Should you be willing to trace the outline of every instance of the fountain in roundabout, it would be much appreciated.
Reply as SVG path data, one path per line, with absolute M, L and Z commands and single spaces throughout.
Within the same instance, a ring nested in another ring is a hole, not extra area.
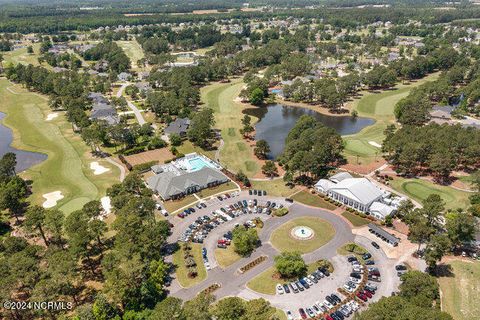
M 314 236 L 314 232 L 311 228 L 304 226 L 297 226 L 291 229 L 291 236 L 296 239 L 301 240 L 309 240 L 313 238 Z

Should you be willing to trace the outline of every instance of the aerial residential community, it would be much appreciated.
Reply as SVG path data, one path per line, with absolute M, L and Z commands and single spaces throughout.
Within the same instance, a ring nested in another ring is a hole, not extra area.
M 313 319 L 330 320 L 480 320 L 480 23 L 480 1 L 374 0 L 207 0 L 185 1 L 157 0 L 0 0 L 0 319 L 145 320 L 273 320 Z

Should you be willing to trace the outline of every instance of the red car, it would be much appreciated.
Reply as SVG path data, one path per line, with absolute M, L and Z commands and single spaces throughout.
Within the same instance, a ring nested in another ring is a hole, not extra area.
M 356 296 L 360 299 L 365 302 L 368 300 L 367 296 L 366 296 L 362 293 L 361 292 L 357 292 Z
M 300 308 L 299 311 L 300 315 L 302 319 L 307 319 L 307 315 L 303 308 Z
M 363 292 L 364 296 L 365 294 L 368 298 L 372 298 L 372 295 L 369 291 L 365 290 Z
M 325 320 L 334 320 L 330 315 L 326 315 L 325 318 Z

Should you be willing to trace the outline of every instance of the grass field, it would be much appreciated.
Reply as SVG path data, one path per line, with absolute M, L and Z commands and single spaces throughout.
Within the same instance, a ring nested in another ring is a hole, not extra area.
M 137 66 L 137 61 L 143 58 L 144 58 L 144 54 L 143 50 L 140 45 L 136 40 L 131 40 L 129 41 L 116 41 L 117 44 L 122 48 L 125 53 L 129 58 L 131 60 L 132 66 L 135 69 L 139 69 L 138 64 Z
M 270 241 L 273 247 L 280 251 L 298 251 L 302 253 L 306 253 L 314 251 L 324 245 L 333 238 L 335 234 L 335 230 L 331 224 L 325 220 L 314 217 L 301 217 L 288 221 L 275 230 L 270 237 Z M 311 228 L 314 232 L 314 238 L 307 240 L 297 240 L 291 236 L 291 229 L 297 226 L 305 226 Z
M 316 195 L 304 190 L 292 196 L 292 198 L 294 201 L 302 203 L 310 206 L 327 209 L 328 210 L 335 210 L 336 206 L 326 201 L 322 198 L 320 196 Z
M 290 282 L 295 279 L 282 279 L 277 272 L 275 267 L 271 267 L 266 270 L 251 280 L 247 283 L 247 287 L 254 291 L 264 294 L 268 294 L 273 295 L 276 293 L 276 284 L 284 284 Z M 317 269 L 319 265 L 315 262 L 308 265 L 307 273 L 311 273 Z
M 198 273 L 197 277 L 193 278 L 188 278 L 188 269 L 185 265 L 185 260 L 183 256 L 183 251 L 181 250 L 176 251 L 173 256 L 173 263 L 176 267 L 176 277 L 182 287 L 190 287 L 205 280 L 207 276 L 207 273 L 203 262 L 202 253 L 202 245 L 198 244 L 192 243 L 192 254 L 197 265 L 196 268 Z
M 204 198 L 218 193 L 236 189 L 238 190 L 238 187 L 232 182 L 228 182 L 218 186 L 205 189 L 201 190 L 201 191 L 196 193 L 200 198 Z
M 4 79 L 0 79 L 0 93 L 3 102 L 0 106 L 0 111 L 5 112 L 7 116 L 4 121 L 5 125 L 12 128 L 14 136 L 13 146 L 20 149 L 48 154 L 47 160 L 31 168 L 22 174 L 25 178 L 33 180 L 31 202 L 35 204 L 42 204 L 45 200 L 41 195 L 55 191 L 61 191 L 64 197 L 58 204 L 59 208 L 66 213 L 79 209 L 88 201 L 99 199 L 104 195 L 107 187 L 118 182 L 119 172 L 117 168 L 105 161 L 94 159 L 90 154 L 90 150 L 78 135 L 74 134 L 70 124 L 62 113 L 52 121 L 47 122 L 44 117 L 51 112 L 45 97 L 27 91 L 17 85 L 13 85 Z M 101 175 L 94 175 L 90 167 L 91 161 L 98 161 L 101 165 L 111 170 Z M 8 88 L 17 94 L 11 93 Z
M 172 200 L 164 201 L 163 203 L 166 210 L 170 213 L 172 213 L 181 208 L 190 204 L 194 204 L 197 200 L 193 195 L 189 195 L 179 200 Z
M 247 176 L 252 177 L 261 170 L 261 166 L 254 155 L 253 150 L 247 144 L 240 133 L 242 127 L 241 120 L 244 116 L 242 112 L 245 109 L 243 105 L 234 101 L 242 89 L 244 84 L 240 78 L 229 83 L 216 83 L 205 87 L 201 89 L 202 100 L 206 106 L 214 110 L 216 124 L 215 127 L 221 130 L 222 137 L 224 141 L 224 145 L 220 152 L 220 162 L 226 168 L 234 172 L 243 171 Z M 252 117 L 252 123 L 256 122 L 259 119 Z
M 354 100 L 351 110 L 357 110 L 359 116 L 372 118 L 376 120 L 374 124 L 365 128 L 358 133 L 352 135 L 344 136 L 345 145 L 345 154 L 350 162 L 356 161 L 358 155 L 360 163 L 369 163 L 375 160 L 381 153 L 380 149 L 370 144 L 370 141 L 382 144 L 384 137 L 383 133 L 388 124 L 394 123 L 394 117 L 393 113 L 395 104 L 400 100 L 408 95 L 410 90 L 426 82 L 436 80 L 439 74 L 432 74 L 420 80 L 408 85 L 400 84 L 391 90 L 383 91 L 379 93 L 364 92 L 362 98 Z
M 480 305 L 479 301 L 480 285 L 480 262 L 472 262 L 454 261 L 450 263 L 454 277 L 441 277 L 438 279 L 442 294 L 442 309 L 452 315 L 455 320 L 461 320 L 480 319 Z
M 426 180 L 416 179 L 407 179 L 396 177 L 390 182 L 390 186 L 394 189 L 420 202 L 425 199 L 431 194 L 438 194 L 445 202 L 446 209 L 460 208 L 464 208 L 468 206 L 469 202 L 469 193 L 454 189 L 450 187 L 438 185 Z
M 215 254 L 215 258 L 218 264 L 221 268 L 225 268 L 231 265 L 242 258 L 241 256 L 237 254 L 234 250 L 234 246 L 233 244 L 224 249 L 216 248 L 214 254 Z
M 295 193 L 300 190 L 297 186 L 291 188 L 285 184 L 282 178 L 276 178 L 278 179 L 269 180 L 255 181 L 251 181 L 252 187 L 254 189 L 264 190 L 267 191 L 268 195 L 276 196 L 281 197 L 287 197 Z
M 353 226 L 358 227 L 368 224 L 370 221 L 370 220 L 363 218 L 347 211 L 344 211 L 341 215 L 351 222 Z
M 27 53 L 27 47 L 19 49 L 12 51 L 2 53 L 4 59 L 3 64 L 5 66 L 9 64 L 17 64 L 19 63 L 27 65 L 30 64 L 37 66 L 39 65 L 38 58 L 39 54 L 40 42 L 32 45 L 34 52 L 33 54 Z M 48 64 L 44 62 L 43 67 L 49 68 Z
M 354 252 L 347 250 L 350 244 L 351 246 L 351 243 L 349 243 L 337 249 L 337 253 L 341 255 L 347 256 L 348 255 L 355 255 L 361 260 L 363 260 L 362 255 L 367 252 L 368 252 L 366 249 L 359 245 L 357 245 L 355 244 L 353 251 Z

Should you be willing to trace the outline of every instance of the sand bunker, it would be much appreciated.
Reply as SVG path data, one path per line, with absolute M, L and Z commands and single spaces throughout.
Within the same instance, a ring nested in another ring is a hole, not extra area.
M 111 211 L 112 205 L 111 207 L 111 202 L 110 197 L 106 196 L 99 199 L 101 200 L 101 204 L 106 213 L 109 214 Z
M 369 141 L 369 144 L 375 147 L 379 148 L 383 147 L 381 145 L 374 141 Z
M 43 196 L 46 200 L 43 204 L 42 206 L 45 208 L 51 208 L 55 206 L 56 206 L 58 201 L 64 198 L 64 197 L 61 192 L 62 191 L 53 191 L 55 192 L 48 193 L 43 195 Z
M 101 165 L 97 162 L 95 161 L 90 164 L 90 168 L 94 171 L 94 175 L 99 175 L 104 173 L 110 170 L 110 169 L 105 167 Z
M 58 113 L 51 113 L 47 115 L 46 120 L 46 121 L 50 121 L 58 117 Z

